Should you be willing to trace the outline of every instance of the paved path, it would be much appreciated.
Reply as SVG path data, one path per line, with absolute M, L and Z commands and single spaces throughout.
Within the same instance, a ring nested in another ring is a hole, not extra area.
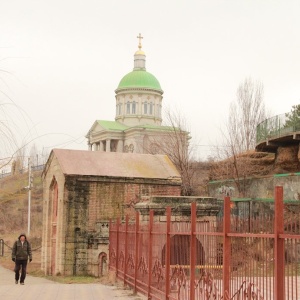
M 14 273 L 10 270 L 4 268 L 0 265 L 0 299 L 11 300 L 90 300 L 109 300 L 113 299 L 120 300 L 124 299 L 137 300 L 145 300 L 145 296 L 133 295 L 131 291 L 118 288 L 114 286 L 108 286 L 100 284 L 64 284 L 56 283 L 46 279 L 27 275 L 25 281 L 25 285 L 15 284 L 14 279 Z

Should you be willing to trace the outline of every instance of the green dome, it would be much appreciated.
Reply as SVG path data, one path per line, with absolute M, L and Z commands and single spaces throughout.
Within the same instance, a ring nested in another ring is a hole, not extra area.
M 121 80 L 118 86 L 117 91 L 121 89 L 134 88 L 144 88 L 162 91 L 159 81 L 157 80 L 155 76 L 148 72 L 144 70 L 133 70 L 133 71 L 124 76 Z

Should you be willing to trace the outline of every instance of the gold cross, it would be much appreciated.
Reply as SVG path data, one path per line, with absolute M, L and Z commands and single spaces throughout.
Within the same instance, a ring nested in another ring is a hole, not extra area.
M 136 37 L 139 39 L 139 44 L 138 47 L 140 51 L 142 47 L 141 42 L 141 41 L 143 38 L 141 35 L 141 33 L 138 34 L 140 35 Z

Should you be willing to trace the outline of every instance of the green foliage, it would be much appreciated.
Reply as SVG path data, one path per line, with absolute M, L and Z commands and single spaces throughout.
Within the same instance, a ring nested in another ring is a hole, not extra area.
M 297 105 L 292 106 L 291 112 L 285 114 L 286 120 L 284 128 L 290 127 L 292 127 L 294 132 L 300 130 L 300 104 L 299 104 Z

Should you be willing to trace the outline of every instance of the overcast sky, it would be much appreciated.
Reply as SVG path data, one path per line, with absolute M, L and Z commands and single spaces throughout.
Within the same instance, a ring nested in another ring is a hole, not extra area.
M 290 111 L 292 106 L 300 103 L 300 1 L 252 0 L 221 1 L 157 0 L 83 0 L 1 0 L 0 5 L 0 70 L 0 103 L 14 103 L 5 106 L 7 118 L 17 126 L 19 137 L 26 141 L 33 139 L 37 147 L 49 151 L 53 148 L 87 149 L 86 134 L 95 120 L 115 120 L 115 90 L 123 76 L 133 70 L 133 56 L 138 44 L 137 36 L 140 32 L 144 38 L 142 43 L 146 56 L 146 69 L 158 78 L 164 93 L 163 106 L 180 110 L 188 122 L 191 133 L 198 147 L 198 155 L 204 157 L 210 155 L 210 145 L 215 144 L 220 136 L 220 129 L 227 117 L 229 104 L 235 100 L 237 87 L 247 76 L 264 83 L 264 100 L 267 108 L 275 115 Z

